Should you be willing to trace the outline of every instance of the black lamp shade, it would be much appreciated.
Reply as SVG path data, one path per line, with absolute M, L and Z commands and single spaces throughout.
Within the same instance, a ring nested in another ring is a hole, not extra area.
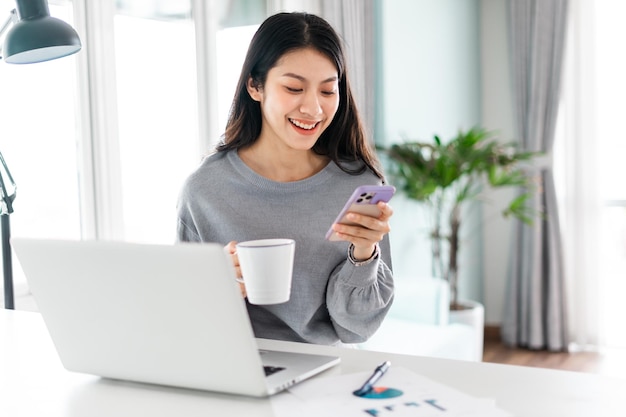
M 17 1 L 18 7 L 18 14 L 20 19 L 7 34 L 4 42 L 3 53 L 3 59 L 8 63 L 23 64 L 47 61 L 76 53 L 81 49 L 81 43 L 78 34 L 70 25 L 59 19 L 50 16 L 46 1 L 37 0 Z

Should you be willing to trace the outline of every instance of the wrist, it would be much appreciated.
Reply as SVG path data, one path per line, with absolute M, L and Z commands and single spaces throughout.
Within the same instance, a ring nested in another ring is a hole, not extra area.
M 355 256 L 355 246 L 351 243 L 348 250 L 348 258 L 351 263 L 356 266 L 362 266 L 366 265 L 370 263 L 379 257 L 380 250 L 378 244 L 375 244 L 374 248 L 368 258 L 362 259 Z

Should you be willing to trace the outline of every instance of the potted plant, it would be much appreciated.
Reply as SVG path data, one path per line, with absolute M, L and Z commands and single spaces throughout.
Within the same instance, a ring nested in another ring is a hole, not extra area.
M 503 216 L 512 216 L 530 224 L 534 215 L 526 206 L 531 180 L 524 172 L 522 162 L 530 160 L 536 153 L 519 151 L 515 143 L 501 143 L 493 133 L 481 128 L 476 127 L 466 131 L 459 131 L 456 137 L 445 143 L 436 135 L 431 143 L 406 141 L 386 147 L 377 147 L 388 159 L 391 177 L 401 191 L 410 199 L 426 203 L 430 206 L 433 216 L 433 225 L 431 231 L 433 276 L 447 279 L 450 286 L 451 302 L 450 311 L 465 309 L 458 297 L 459 255 L 460 245 L 459 232 L 462 225 L 462 214 L 466 205 L 471 202 L 479 200 L 483 191 L 488 188 L 511 187 L 521 187 L 525 192 L 514 197 L 503 211 Z M 447 248 L 447 261 L 444 262 L 444 252 Z

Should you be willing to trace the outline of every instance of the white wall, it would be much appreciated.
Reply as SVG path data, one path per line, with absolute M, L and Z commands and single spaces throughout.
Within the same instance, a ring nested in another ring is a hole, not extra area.
M 413 138 L 430 138 L 435 132 L 446 138 L 454 135 L 458 128 L 470 126 L 480 121 L 480 108 L 479 101 L 480 89 L 478 0 L 383 0 L 381 9 L 383 30 L 382 49 L 384 89 L 382 98 L 385 106 L 383 125 L 385 140 L 393 140 L 404 134 Z
M 478 0 L 380 0 L 378 17 L 383 36 L 379 46 L 382 65 L 378 69 L 382 74 L 383 83 L 379 88 L 379 100 L 377 107 L 381 114 L 376 127 L 377 142 L 390 143 L 405 137 L 416 140 L 431 140 L 435 133 L 447 140 L 457 133 L 458 129 L 465 129 L 481 123 L 480 30 L 479 24 L 480 4 Z M 416 203 L 408 201 L 400 194 L 394 197 L 393 205 L 395 212 L 391 225 L 392 252 L 396 279 L 430 276 L 430 243 L 427 236 L 428 218 Z M 482 232 L 480 227 L 469 227 L 472 233 L 462 236 L 461 260 L 462 266 L 460 292 L 463 297 L 483 301 Z M 480 224 L 481 215 L 480 207 L 465 216 L 466 223 Z
M 506 2 L 499 0 L 481 0 L 481 39 L 482 51 L 481 56 L 482 78 L 482 118 L 484 126 L 499 131 L 502 137 L 509 140 L 514 140 L 514 126 L 512 110 L 511 84 L 508 54 L 508 44 Z M 484 218 L 483 222 L 484 238 L 484 289 L 485 319 L 486 324 L 498 324 L 502 322 L 505 289 L 512 235 L 511 230 L 513 222 L 505 220 L 500 214 L 502 206 L 499 202 L 508 201 L 512 196 L 512 191 L 499 191 L 488 196 L 495 204 L 484 205 Z
M 448 139 L 460 128 L 465 128 L 478 124 L 500 133 L 502 138 L 514 140 L 508 53 L 506 2 L 499 0 L 381 0 L 379 17 L 383 30 L 381 47 L 383 83 L 379 92 L 381 99 L 377 105 L 382 115 L 377 127 L 377 140 L 388 143 L 404 136 L 414 139 L 430 139 L 434 133 Z M 461 296 L 484 302 L 487 324 L 499 324 L 502 320 L 503 306 L 509 257 L 512 224 L 499 214 L 511 192 L 499 191 L 488 196 L 490 203 L 472 209 L 465 218 L 466 227 L 461 250 Z M 400 194 L 394 200 L 395 213 L 392 223 L 392 247 L 395 273 L 398 279 L 430 276 L 430 246 L 426 236 L 428 216 L 416 203 L 408 201 Z

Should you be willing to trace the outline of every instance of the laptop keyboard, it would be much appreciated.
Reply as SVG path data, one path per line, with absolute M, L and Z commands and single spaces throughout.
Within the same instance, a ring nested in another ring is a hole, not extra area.
M 266 366 L 264 366 L 265 376 L 269 376 L 275 373 L 285 369 L 284 367 Z

